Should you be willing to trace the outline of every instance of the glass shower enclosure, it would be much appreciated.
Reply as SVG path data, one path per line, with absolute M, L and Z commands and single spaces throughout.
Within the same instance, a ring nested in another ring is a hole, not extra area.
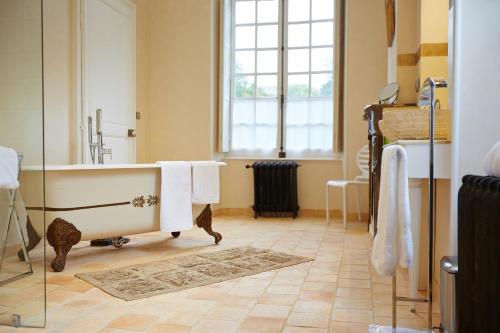
M 43 93 L 43 0 L 0 0 L 0 325 L 35 327 L 45 327 L 46 316 L 45 237 L 44 206 L 44 122 Z M 23 178 L 23 168 L 28 166 L 39 170 L 35 177 Z M 27 210 L 24 200 L 28 195 L 36 200 L 34 211 Z M 42 222 L 43 227 L 36 231 L 31 223 L 30 217 Z

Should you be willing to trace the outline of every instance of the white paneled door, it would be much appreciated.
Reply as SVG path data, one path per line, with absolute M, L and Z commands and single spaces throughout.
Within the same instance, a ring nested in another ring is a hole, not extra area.
M 104 148 L 112 150 L 112 155 L 104 155 L 104 164 L 110 164 L 135 163 L 135 137 L 129 135 L 129 130 L 135 129 L 136 77 L 136 12 L 135 7 L 129 0 L 81 0 L 81 54 L 82 70 L 81 74 L 82 84 L 82 154 L 84 163 L 92 163 L 90 153 L 88 116 L 92 116 L 92 139 L 97 142 L 96 131 L 96 109 L 102 109 L 102 128 Z M 95 164 L 98 161 L 96 149 Z

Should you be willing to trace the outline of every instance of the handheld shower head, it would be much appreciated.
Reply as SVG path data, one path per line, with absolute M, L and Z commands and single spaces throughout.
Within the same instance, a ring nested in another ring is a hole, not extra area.
M 102 109 L 98 108 L 96 111 L 96 133 L 99 134 L 97 135 L 102 134 Z
M 434 88 L 445 88 L 449 86 L 446 80 L 442 78 L 436 78 L 428 77 L 424 82 L 421 89 L 418 104 L 421 108 L 431 107 L 432 99 L 434 99 L 433 92 Z

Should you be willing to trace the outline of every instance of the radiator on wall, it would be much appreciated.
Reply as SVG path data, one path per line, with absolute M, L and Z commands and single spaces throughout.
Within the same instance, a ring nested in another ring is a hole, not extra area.
M 297 169 L 299 165 L 294 161 L 257 161 L 250 165 L 245 166 L 253 169 L 254 183 L 254 203 L 253 208 L 256 219 L 259 216 L 288 216 L 297 217 L 299 210 L 297 192 Z
M 465 176 L 458 197 L 458 264 L 457 285 L 457 304 L 458 332 L 462 333 L 475 332 L 500 332 L 500 216 L 500 177 Z

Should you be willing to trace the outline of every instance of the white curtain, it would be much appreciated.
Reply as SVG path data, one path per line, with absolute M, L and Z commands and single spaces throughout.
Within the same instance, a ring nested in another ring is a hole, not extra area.
M 306 99 L 298 100 L 289 99 L 287 104 L 286 115 L 286 150 L 291 153 L 304 151 L 331 152 L 333 145 L 333 98 L 315 99 Z
M 230 146 L 230 101 L 231 95 L 230 90 L 231 60 L 230 62 L 231 52 L 231 0 L 221 0 L 220 15 L 220 56 L 219 93 L 219 135 L 218 142 L 219 152 L 229 152 Z

